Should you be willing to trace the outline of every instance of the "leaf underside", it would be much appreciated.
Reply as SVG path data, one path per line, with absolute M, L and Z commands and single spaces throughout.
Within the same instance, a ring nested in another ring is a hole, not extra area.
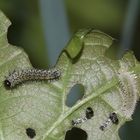
M 113 60 L 105 55 L 105 53 L 113 43 L 114 39 L 104 33 L 97 30 L 89 29 L 80 30 L 72 39 L 67 47 L 61 54 L 55 67 L 61 69 L 61 76 L 60 80 L 51 83 L 34 81 L 24 83 L 13 89 L 7 90 L 4 86 L 3 82 L 10 72 L 18 69 L 33 68 L 25 52 L 21 48 L 10 45 L 7 40 L 7 29 L 10 24 L 9 20 L 0 11 L 0 140 L 27 140 L 32 139 L 27 136 L 26 131 L 27 128 L 35 129 L 36 135 L 33 139 L 38 140 L 64 140 L 66 132 L 72 128 L 71 121 L 81 117 L 85 116 L 85 111 L 87 107 L 91 107 L 94 111 L 94 117 L 76 126 L 84 130 L 88 136 L 87 140 L 119 140 L 118 131 L 119 129 L 125 122 L 130 120 L 135 108 L 139 95 L 139 64 L 132 52 L 127 52 L 120 60 Z M 83 85 L 85 90 L 84 97 L 71 107 L 66 107 L 66 99 L 72 87 L 77 84 Z M 99 128 L 101 124 L 105 121 L 111 112 L 116 112 L 119 120 L 119 125 L 111 125 L 107 127 L 105 131 L 101 131 Z

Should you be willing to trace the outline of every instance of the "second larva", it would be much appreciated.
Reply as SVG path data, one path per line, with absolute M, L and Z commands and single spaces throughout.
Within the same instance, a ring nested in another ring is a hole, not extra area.
M 119 120 L 116 113 L 115 112 L 111 112 L 113 113 L 110 113 L 108 119 L 100 126 L 100 130 L 104 131 L 105 129 L 110 123 L 115 124 L 117 125 L 119 122 Z
M 92 108 L 91 107 L 87 107 L 85 112 L 85 116 L 81 118 L 75 119 L 77 120 L 72 120 L 72 125 L 75 126 L 84 122 L 88 120 L 89 119 L 90 119 L 94 116 L 94 112 Z

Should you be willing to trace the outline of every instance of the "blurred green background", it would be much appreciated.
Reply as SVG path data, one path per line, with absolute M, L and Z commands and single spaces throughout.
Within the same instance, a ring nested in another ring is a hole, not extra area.
M 92 27 L 100 30 L 106 33 L 119 40 L 119 42 L 126 39 L 131 40 L 127 48 L 131 48 L 134 52 L 138 60 L 140 60 L 140 40 L 139 42 L 140 34 L 140 11 L 138 8 L 140 4 L 135 4 L 131 7 L 132 3 L 131 2 L 136 0 L 64 0 L 66 1 L 58 0 L 59 1 L 52 0 L 53 4 L 50 13 L 47 8 L 45 9 L 48 5 L 40 6 L 43 5 L 43 1 L 35 0 L 23 0 L 25 1 L 19 0 L 0 0 L 0 8 L 6 15 L 10 19 L 12 23 L 8 31 L 8 39 L 11 44 L 18 46 L 23 47 L 27 53 L 34 67 L 43 68 L 47 68 L 50 64 L 50 58 L 48 57 L 50 52 L 49 47 L 54 47 L 47 45 L 46 37 L 45 31 L 45 26 L 43 18 L 47 14 L 49 15 L 54 10 L 56 13 L 59 12 L 59 8 L 57 10 L 57 2 L 63 3 L 62 7 L 64 8 L 64 11 L 60 11 L 61 12 L 65 12 L 66 18 L 62 19 L 59 15 L 57 19 L 53 19 L 58 29 L 60 27 L 56 24 L 58 20 L 66 22 L 65 25 L 66 30 L 68 33 L 63 32 L 59 32 L 60 36 L 65 37 L 65 34 L 67 34 L 67 39 L 69 39 L 72 34 L 79 29 L 85 27 Z M 120 132 L 120 136 L 122 140 L 140 140 L 140 134 L 139 132 L 140 128 L 140 106 L 138 102 L 137 108 L 133 116 L 134 121 L 128 122 L 121 128 Z M 134 19 L 134 23 L 125 30 L 125 26 L 127 26 L 126 21 L 133 21 Z M 59 45 L 57 49 L 59 53 L 65 45 L 63 45 L 59 50 Z M 130 32 L 123 35 L 123 32 L 127 31 L 130 28 Z M 59 54 L 55 54 L 53 55 L 57 58 Z M 124 49 L 124 48 L 119 47 L 120 51 Z M 136 5 L 138 10 L 135 13 Z M 136 17 L 132 14 L 130 14 L 134 12 Z M 67 44 L 66 40 L 63 44 Z M 132 35 L 127 37 L 130 33 Z M 53 53 L 53 49 L 56 50 L 53 48 L 51 53 Z M 129 5 L 131 8 L 128 9 Z M 135 17 L 135 19 L 132 18 Z

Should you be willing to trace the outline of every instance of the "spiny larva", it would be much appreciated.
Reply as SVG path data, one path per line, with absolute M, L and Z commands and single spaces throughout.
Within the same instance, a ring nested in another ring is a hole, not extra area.
M 60 70 L 55 68 L 54 68 L 47 70 L 33 69 L 35 68 L 31 69 L 27 69 L 17 70 L 18 71 L 14 70 L 11 74 L 8 75 L 10 76 L 7 76 L 4 82 L 4 85 L 8 88 L 13 88 L 17 85 L 18 85 L 23 82 L 27 81 L 42 80 L 47 80 L 51 81 L 52 80 L 56 80 L 60 78 L 61 74 Z
M 129 72 L 121 71 L 119 74 L 120 83 L 119 81 L 120 95 L 121 95 L 123 100 L 123 104 L 120 109 L 122 111 L 126 118 L 130 119 L 132 115 L 134 112 L 138 98 L 138 86 L 139 86 L 137 82 L 137 75 L 133 73 L 135 72 Z

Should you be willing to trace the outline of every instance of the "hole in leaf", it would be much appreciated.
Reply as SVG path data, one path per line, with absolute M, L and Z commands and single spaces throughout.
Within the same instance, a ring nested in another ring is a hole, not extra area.
M 27 128 L 26 131 L 27 136 L 30 138 L 34 138 L 36 135 L 36 134 L 35 130 L 31 128 Z
M 73 127 L 71 130 L 67 131 L 65 138 L 65 140 L 87 140 L 87 133 L 83 130 L 79 128 Z
M 66 104 L 68 107 L 72 107 L 78 100 L 82 99 L 82 98 L 84 95 L 85 90 L 83 85 L 79 84 L 77 84 L 73 86 L 70 91 L 68 95 L 67 94 Z

